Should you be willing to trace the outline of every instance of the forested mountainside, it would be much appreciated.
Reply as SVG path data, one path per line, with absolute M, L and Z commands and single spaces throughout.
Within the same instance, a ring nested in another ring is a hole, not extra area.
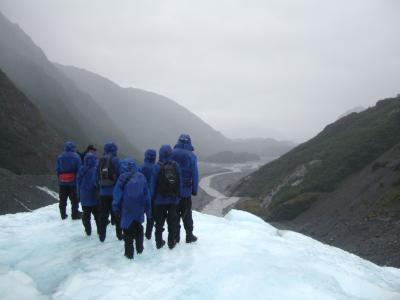
M 330 243 L 355 252 L 380 263 L 400 264 L 395 248 L 399 246 L 398 238 L 395 238 L 395 232 L 399 230 L 400 210 L 400 96 L 379 101 L 375 106 L 359 113 L 353 113 L 340 119 L 328 126 L 314 138 L 296 148 L 241 180 L 231 191 L 234 195 L 246 197 L 236 207 L 255 213 L 268 221 L 286 223 L 291 228 L 314 236 Z M 372 243 L 375 236 L 379 238 L 381 242 Z

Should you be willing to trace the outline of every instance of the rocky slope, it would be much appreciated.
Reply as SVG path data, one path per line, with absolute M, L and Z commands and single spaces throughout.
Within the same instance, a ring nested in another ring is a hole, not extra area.
M 23 212 L 32 210 L 56 202 L 54 198 L 36 187 L 45 186 L 56 190 L 57 181 L 55 176 L 44 175 L 54 173 L 54 160 L 59 151 L 59 146 L 62 142 L 60 137 L 47 123 L 37 108 L 9 79 L 0 69 L 0 182 L 0 214 Z
M 57 177 L 50 175 L 18 175 L 5 169 L 0 168 L 0 215 L 7 214 L 12 214 L 20 212 L 28 212 L 57 202 L 57 194 L 51 195 L 41 188 L 45 187 L 55 191 L 58 189 Z M 70 205 L 68 205 L 69 210 Z
M 325 194 L 320 200 L 315 202 L 310 208 L 291 221 L 282 223 L 283 225 L 319 239 L 324 242 L 328 243 L 357 254 L 379 264 L 400 267 L 400 259 L 399 255 L 400 241 L 400 142 L 361 171 L 349 177 L 333 192 Z M 290 206 L 286 207 L 281 209 L 290 210 Z
M 349 250 L 381 264 L 400 265 L 400 260 L 397 254 L 399 243 L 394 233 L 400 231 L 400 190 L 399 186 L 400 174 L 399 160 L 400 126 L 400 95 L 398 97 L 379 101 L 376 106 L 359 113 L 351 114 L 326 127 L 321 133 L 311 140 L 299 146 L 280 158 L 266 165 L 256 172 L 242 179 L 231 191 L 234 195 L 249 197 L 239 203 L 237 207 L 257 214 L 265 219 L 311 235 L 322 240 Z
M 0 138 L 1 142 L 0 153 L 0 167 L 8 169 L 19 174 L 47 174 L 53 172 L 54 166 L 53 162 L 50 158 L 55 158 L 58 151 L 58 146 L 61 142 L 60 138 L 52 128 L 47 124 L 39 111 L 31 101 L 20 91 L 16 87 L 0 69 Z
M 101 145 L 108 140 L 113 140 L 119 144 L 123 152 L 138 156 L 138 151 L 130 144 L 125 136 L 111 119 L 105 110 L 98 105 L 87 93 L 83 92 L 48 60 L 44 53 L 18 25 L 12 23 L 0 13 L 0 39 L 5 42 L 0 43 L 0 67 L 22 92 L 34 103 L 50 126 L 64 139 L 71 139 L 77 142 L 79 146 L 83 147 L 90 143 Z

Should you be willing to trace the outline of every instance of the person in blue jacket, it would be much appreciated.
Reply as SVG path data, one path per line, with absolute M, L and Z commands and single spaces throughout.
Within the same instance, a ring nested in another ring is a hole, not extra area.
M 65 220 L 68 216 L 66 213 L 67 201 L 69 197 L 71 204 L 71 216 L 73 220 L 80 219 L 81 217 L 81 213 L 79 210 L 79 200 L 77 195 L 76 186 L 76 176 L 79 169 L 81 165 L 81 160 L 79 156 L 76 152 L 76 146 L 73 142 L 67 141 L 64 145 L 64 152 L 59 155 L 56 162 L 56 172 L 58 177 L 59 189 L 59 207 L 61 219 Z
M 134 251 L 133 240 L 135 240 L 137 254 L 143 253 L 143 231 L 144 213 L 148 219 L 151 218 L 151 213 L 150 194 L 145 176 L 137 170 L 138 168 L 133 159 L 126 159 L 121 162 L 121 173 L 115 186 L 113 194 L 113 210 L 115 214 L 119 216 L 120 221 L 120 225 L 123 230 L 123 234 L 125 247 L 125 256 L 129 259 L 133 259 Z
M 197 157 L 193 152 L 194 150 L 190 136 L 187 134 L 181 134 L 171 154 L 171 159 L 175 161 L 179 164 L 182 173 L 183 185 L 180 196 L 181 198 L 178 207 L 178 219 L 177 234 L 176 239 L 178 243 L 180 240 L 180 219 L 182 219 L 186 233 L 186 243 L 189 243 L 197 241 L 197 237 L 193 233 L 192 203 L 192 196 L 196 196 L 198 191 L 199 178 L 198 173 Z
M 81 166 L 77 176 L 77 189 L 83 212 L 82 217 L 82 222 L 86 233 L 89 237 L 92 231 L 91 224 L 91 216 L 92 214 L 96 222 L 97 232 L 99 229 L 99 201 L 97 195 L 96 171 L 97 165 L 97 158 L 95 154 L 91 153 L 87 153 L 84 158 L 84 164 Z
M 140 172 L 145 176 L 148 183 L 150 189 L 151 179 L 151 178 L 156 159 L 156 150 L 152 149 L 148 149 L 145 153 L 144 158 L 144 162 L 141 166 L 140 168 Z M 151 218 L 146 220 L 146 226 L 145 237 L 149 240 L 151 239 L 153 227 L 154 227 L 154 218 Z M 153 209 L 154 205 L 153 201 L 151 204 Z
M 166 244 L 162 237 L 164 229 L 165 220 L 167 220 L 168 230 L 168 245 L 170 249 L 174 248 L 176 244 L 177 214 L 177 206 L 182 186 L 182 178 L 179 166 L 176 162 L 170 159 L 170 157 L 172 150 L 169 145 L 162 145 L 159 151 L 159 162 L 154 166 L 151 181 L 151 197 L 154 202 L 155 235 L 155 237 L 157 250 L 161 248 Z
M 100 223 L 99 238 L 101 242 L 105 241 L 109 217 L 111 214 L 111 224 L 116 226 L 116 235 L 119 240 L 122 240 L 122 232 L 117 219 L 112 210 L 113 192 L 116 182 L 120 174 L 120 164 L 117 155 L 118 148 L 116 144 L 112 142 L 107 142 L 104 147 L 104 156 L 99 160 L 97 170 L 97 181 L 100 191 Z

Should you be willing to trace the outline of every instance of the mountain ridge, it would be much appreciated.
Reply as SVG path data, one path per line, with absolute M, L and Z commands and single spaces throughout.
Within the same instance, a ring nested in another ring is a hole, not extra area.
M 71 66 L 64 66 L 60 64 L 55 65 L 81 88 L 91 95 L 103 108 L 109 112 L 113 119 L 117 119 L 121 129 L 130 134 L 130 141 L 140 147 L 142 151 L 150 147 L 158 148 L 161 140 L 174 145 L 180 133 L 184 132 L 190 134 L 197 152 L 201 158 L 220 152 L 230 150 L 237 152 L 259 152 L 263 155 L 279 155 L 294 147 L 290 142 L 281 142 L 270 139 L 264 139 L 232 140 L 225 137 L 221 132 L 217 131 L 195 114 L 173 100 L 162 95 L 137 88 L 127 87 L 122 87 L 106 77 L 84 69 Z
M 0 67 L 15 84 L 39 109 L 46 120 L 65 141 L 71 139 L 77 142 L 80 147 L 86 147 L 87 144 L 92 143 L 101 145 L 108 140 L 113 139 L 119 144 L 122 151 L 138 157 L 139 153 L 132 145 L 127 142 L 127 138 L 120 131 L 102 108 L 94 102 L 88 94 L 80 90 L 61 72 L 49 61 L 44 53 L 19 26 L 10 22 L 5 16 L 0 13 L 0 37 L 8 43 L 0 43 Z
M 57 154 L 57 145 L 62 141 L 54 130 L 47 124 L 39 111 L 35 106 L 13 83 L 0 68 L 0 101 L 1 105 L 0 114 L 0 135 L 2 143 L 0 150 L 0 166 L 18 174 L 44 174 L 52 172 L 54 167 L 48 158 Z
M 396 250 L 400 242 L 393 236 L 393 230 L 400 230 L 400 186 L 396 184 L 400 179 L 399 145 L 400 141 L 400 96 L 378 101 L 376 105 L 362 112 L 348 115 L 327 126 L 316 137 L 298 146 L 278 159 L 266 165 L 238 182 L 231 190 L 232 195 L 245 197 L 235 207 L 257 214 L 266 220 L 312 236 L 321 240 L 348 250 L 381 264 L 400 265 Z M 372 232 L 381 238 L 379 243 L 374 242 Z M 390 155 L 386 153 L 398 153 Z

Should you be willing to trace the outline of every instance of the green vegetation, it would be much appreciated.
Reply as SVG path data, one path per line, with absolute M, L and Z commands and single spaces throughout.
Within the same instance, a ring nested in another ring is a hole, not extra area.
M 246 211 L 259 216 L 264 216 L 267 212 L 267 210 L 259 205 L 259 203 L 255 200 L 251 199 L 247 199 L 237 203 L 236 207 L 237 209 Z
M 386 209 L 390 210 L 394 207 L 399 207 L 400 205 L 400 189 L 396 188 L 398 189 L 396 189 L 387 195 L 386 194 L 382 202 L 381 207 L 382 209 Z
M 319 134 L 309 141 L 297 147 L 277 160 L 266 165 L 237 184 L 232 190 L 235 195 L 251 197 L 259 203 L 273 190 L 287 180 L 294 171 L 300 166 L 306 166 L 306 172 L 302 181 L 298 185 L 287 184 L 276 193 L 268 210 L 272 216 L 276 214 L 273 210 L 280 210 L 282 205 L 288 206 L 289 203 L 295 203 L 302 199 L 309 204 L 316 199 L 305 201 L 304 195 L 332 192 L 346 178 L 365 167 L 400 142 L 400 96 L 397 97 L 380 101 L 375 106 L 359 113 L 354 113 L 340 119 L 327 127 Z M 385 162 L 374 164 L 374 170 L 384 167 Z M 313 161 L 319 161 L 312 165 Z

